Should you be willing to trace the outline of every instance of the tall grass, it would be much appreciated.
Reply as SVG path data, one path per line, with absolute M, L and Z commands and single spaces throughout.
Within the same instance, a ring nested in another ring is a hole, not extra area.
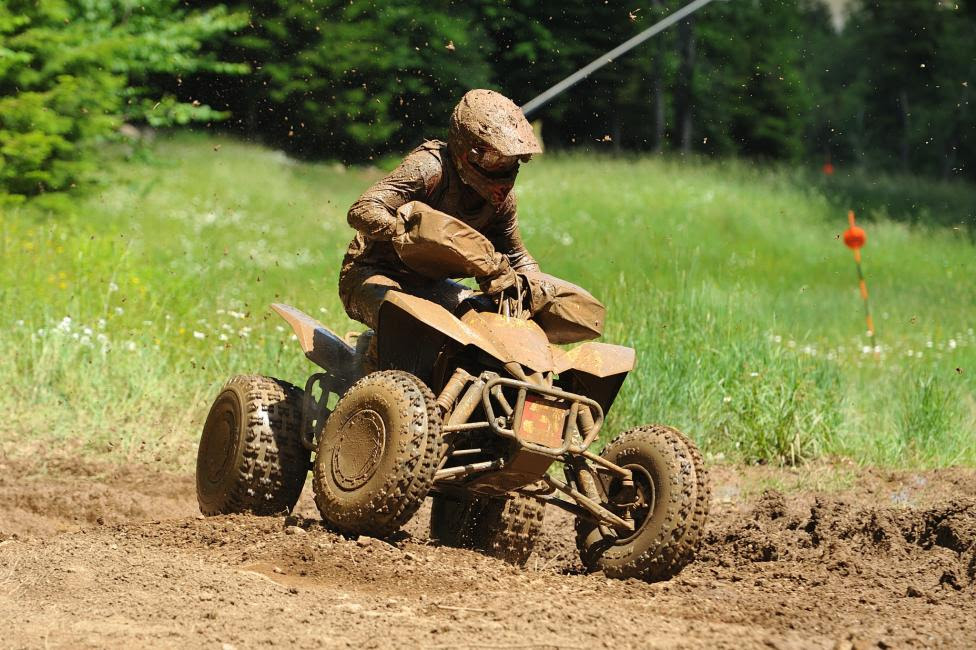
M 885 466 L 976 463 L 976 249 L 965 226 L 939 228 L 888 220 L 885 207 L 874 213 L 864 260 L 879 330 L 877 340 L 866 339 L 850 254 L 837 239 L 847 220 L 828 187 L 811 188 L 803 174 L 736 163 L 683 162 L 665 159 L 544 156 L 526 167 L 518 183 L 525 240 L 546 270 L 586 286 L 609 306 L 606 340 L 634 346 L 639 365 L 626 383 L 608 421 L 608 434 L 645 421 L 667 422 L 689 431 L 710 455 L 737 460 L 790 463 L 835 454 Z M 151 161 L 114 160 L 100 189 L 52 212 L 40 202 L 0 214 L 0 363 L 1 451 L 8 455 L 50 453 L 50 449 L 190 467 L 201 421 L 220 383 L 234 372 L 262 372 L 301 384 L 311 368 L 267 303 L 280 300 L 301 307 L 341 333 L 360 328 L 346 318 L 336 295 L 336 273 L 351 232 L 344 221 L 345 208 L 381 171 L 297 163 L 275 152 L 225 139 L 186 136 L 158 143 Z M 963 205 L 971 187 L 938 185 L 938 205 Z M 918 210 L 929 209 L 919 183 Z M 940 222 L 965 223 L 964 213 Z

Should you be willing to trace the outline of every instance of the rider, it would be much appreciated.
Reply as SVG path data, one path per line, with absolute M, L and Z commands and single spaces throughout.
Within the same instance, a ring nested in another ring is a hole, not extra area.
M 405 232 L 406 205 L 416 201 L 462 221 L 487 237 L 497 253 L 490 269 L 476 279 L 484 292 L 494 297 L 517 283 L 516 272 L 538 272 L 539 266 L 523 245 L 519 232 L 513 186 L 520 165 L 542 150 L 529 123 L 515 103 L 495 91 L 480 89 L 467 92 L 452 112 L 447 142 L 428 140 L 408 154 L 398 167 L 367 190 L 350 208 L 347 221 L 357 232 L 346 253 L 339 276 L 339 294 L 349 316 L 376 330 L 379 309 L 387 292 L 393 290 L 424 297 L 452 311 L 471 293 L 465 286 L 448 279 L 432 279 L 415 272 L 401 261 L 393 242 Z

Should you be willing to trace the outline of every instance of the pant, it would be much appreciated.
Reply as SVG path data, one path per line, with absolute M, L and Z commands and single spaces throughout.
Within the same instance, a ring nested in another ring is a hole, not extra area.
M 363 323 L 375 331 L 378 325 L 379 310 L 387 293 L 391 291 L 398 291 L 426 299 L 442 306 L 453 313 L 463 300 L 473 295 L 473 291 L 461 284 L 452 280 L 433 280 L 417 275 L 400 274 L 386 269 L 365 265 L 354 264 L 339 275 L 339 294 L 348 315 L 355 320 Z

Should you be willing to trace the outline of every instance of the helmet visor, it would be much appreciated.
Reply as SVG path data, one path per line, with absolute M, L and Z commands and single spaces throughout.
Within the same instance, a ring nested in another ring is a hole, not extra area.
M 481 147 L 474 147 L 467 152 L 467 161 L 490 177 L 506 176 L 517 170 L 520 162 L 526 162 L 531 158 L 531 154 L 515 156 L 501 154 L 493 149 Z

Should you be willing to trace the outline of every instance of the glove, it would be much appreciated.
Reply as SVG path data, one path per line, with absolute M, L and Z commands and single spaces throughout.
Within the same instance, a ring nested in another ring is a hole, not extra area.
M 481 291 L 490 296 L 495 296 L 516 285 L 517 281 L 517 276 L 515 271 L 511 267 L 507 256 L 496 252 L 493 257 L 494 261 L 495 269 L 487 274 L 476 278 Z

